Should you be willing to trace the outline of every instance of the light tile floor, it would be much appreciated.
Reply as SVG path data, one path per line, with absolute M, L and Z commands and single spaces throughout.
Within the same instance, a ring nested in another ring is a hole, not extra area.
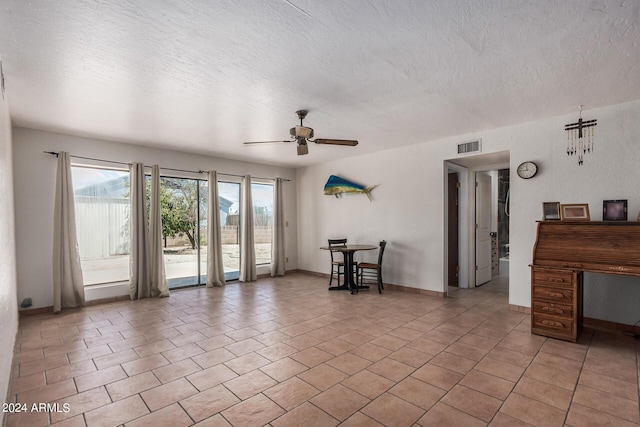
M 211 289 L 189 289 L 172 292 L 171 298 L 120 302 L 21 319 L 10 386 L 10 401 L 25 404 L 52 402 L 61 404 L 59 412 L 30 412 L 8 415 L 8 425 L 120 426 L 296 426 L 380 426 L 525 426 L 639 425 L 640 421 L 638 398 L 638 345 L 632 337 L 586 329 L 576 344 L 530 335 L 530 316 L 509 310 L 507 295 L 487 288 L 452 290 L 451 297 L 443 299 L 390 290 L 381 295 L 374 291 L 361 291 L 358 295 L 327 291 L 326 279 L 294 272 L 286 277 Z

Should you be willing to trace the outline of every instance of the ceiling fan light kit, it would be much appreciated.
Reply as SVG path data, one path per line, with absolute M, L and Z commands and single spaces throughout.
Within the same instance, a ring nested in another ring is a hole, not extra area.
M 300 155 L 304 155 L 308 154 L 308 146 L 306 142 L 307 141 L 298 141 L 297 150 L 297 154 Z
M 300 125 L 290 128 L 290 136 L 291 140 L 287 141 L 268 141 L 244 142 L 245 145 L 251 145 L 255 144 L 280 142 L 283 143 L 297 142 L 297 155 L 304 155 L 308 154 L 308 142 L 312 142 L 318 144 L 352 146 L 358 145 L 358 140 L 326 139 L 312 139 L 314 136 L 314 131 L 312 128 L 303 126 L 303 121 L 307 114 L 307 110 L 298 110 L 296 113 L 300 121 Z

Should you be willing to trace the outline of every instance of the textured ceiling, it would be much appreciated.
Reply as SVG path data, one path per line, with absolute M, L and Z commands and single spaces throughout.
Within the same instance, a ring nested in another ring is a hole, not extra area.
M 13 122 L 21 126 L 280 165 L 298 166 L 512 124 L 575 111 L 580 103 L 589 108 L 640 99 L 640 1 L 568 0 L 433 0 L 429 1 L 365 0 L 220 0 L 216 1 L 0 0 L 0 47 Z M 289 128 L 298 122 L 294 112 L 304 107 L 311 112 L 304 124 L 314 128 L 317 138 L 359 139 L 359 147 L 311 146 L 309 156 L 297 156 L 294 144 L 243 146 L 242 141 L 287 139 Z

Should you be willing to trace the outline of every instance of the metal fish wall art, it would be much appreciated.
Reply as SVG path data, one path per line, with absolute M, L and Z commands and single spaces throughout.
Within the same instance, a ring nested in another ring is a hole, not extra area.
M 366 187 L 334 175 L 331 175 L 324 187 L 324 195 L 335 195 L 337 199 L 343 194 L 365 194 L 371 202 L 372 200 L 370 193 L 376 186 Z

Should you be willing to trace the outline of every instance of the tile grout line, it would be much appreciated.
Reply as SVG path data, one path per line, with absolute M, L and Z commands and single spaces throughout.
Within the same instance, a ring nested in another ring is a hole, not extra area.
M 576 392 L 577 392 L 577 388 L 580 383 L 580 379 L 589 353 L 591 344 L 594 338 L 595 332 L 592 332 L 590 337 L 588 346 L 581 364 L 577 379 L 571 397 L 563 422 L 566 426 L 573 402 Z M 640 406 L 639 409 L 640 411 Z
M 498 413 L 500 413 L 502 408 L 512 393 L 516 393 L 513 390 L 515 389 L 520 381 L 525 375 L 528 369 L 531 365 L 535 359 L 540 350 L 549 338 L 545 338 L 540 347 L 536 353 L 531 359 L 531 360 L 524 369 L 522 373 L 518 378 L 518 380 L 514 382 L 514 385 L 509 394 L 502 402 L 502 403 L 488 424 L 492 421 Z M 526 317 L 518 323 L 518 326 L 514 327 L 510 332 L 514 330 L 526 320 Z M 507 338 L 508 334 L 498 342 L 494 348 L 499 346 L 502 341 Z M 525 423 L 527 421 L 516 418 Z

